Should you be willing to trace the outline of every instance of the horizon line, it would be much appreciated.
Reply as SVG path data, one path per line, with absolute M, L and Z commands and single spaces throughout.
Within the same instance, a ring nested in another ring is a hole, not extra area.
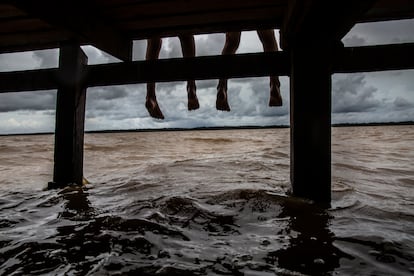
M 152 132 L 185 131 L 194 131 L 213 130 L 217 130 L 258 129 L 286 128 L 290 128 L 290 125 L 269 125 L 265 126 L 251 125 L 239 126 L 215 126 L 193 127 L 189 128 L 183 127 L 159 128 L 128 129 L 114 129 L 92 130 L 88 130 L 84 131 L 85 134 L 102 133 L 112 133 L 135 132 Z M 378 122 L 356 123 L 339 123 L 331 124 L 332 127 L 347 127 L 370 126 L 382 126 L 405 125 L 414 125 L 414 121 L 410 121 L 388 122 Z M 17 133 L 12 133 L 0 134 L 0 136 L 38 135 L 50 135 L 56 133 L 52 131 L 47 132 L 39 132 Z

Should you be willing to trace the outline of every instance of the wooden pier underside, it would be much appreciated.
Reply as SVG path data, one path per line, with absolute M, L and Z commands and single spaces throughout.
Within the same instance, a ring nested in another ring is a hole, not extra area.
M 85 94 L 88 87 L 99 86 L 193 79 L 207 79 L 266 76 L 272 74 L 290 76 L 291 146 L 291 177 L 293 194 L 320 202 L 331 202 L 331 74 L 337 72 L 353 72 L 410 69 L 414 69 L 414 43 L 347 48 L 342 46 L 341 39 L 357 23 L 414 18 L 414 0 L 341 0 L 337 1 L 319 0 L 212 0 L 208 1 L 186 0 L 0 0 L 0 53 L 4 53 L 54 48 L 60 48 L 59 68 L 0 73 L 0 93 L 57 89 L 58 93 L 56 120 L 54 182 L 59 186 L 75 183 L 81 184 L 83 169 L 83 145 Z M 269 29 L 279 29 L 283 51 L 275 53 L 242 54 L 227 56 L 215 56 L 149 61 L 132 61 L 133 40 L 143 39 L 154 36 L 168 37 L 184 33 L 199 34 L 243 30 Z M 87 65 L 87 59 L 81 50 L 80 45 L 92 45 L 119 59 L 117 63 L 97 65 Z

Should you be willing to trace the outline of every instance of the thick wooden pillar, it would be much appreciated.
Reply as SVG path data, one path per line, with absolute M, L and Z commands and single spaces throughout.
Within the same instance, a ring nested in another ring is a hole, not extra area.
M 375 0 L 360 1 L 356 0 L 322 1 L 307 0 L 295 1 L 287 1 L 286 13 L 281 30 L 281 47 L 291 52 L 291 73 L 290 77 L 291 103 L 291 180 L 294 195 L 311 199 L 320 203 L 329 203 L 331 199 L 331 78 L 333 58 L 333 49 L 343 47 L 341 39 L 368 10 L 375 4 Z
M 292 191 L 294 195 L 310 199 L 320 203 L 329 203 L 331 199 L 331 61 L 331 47 L 328 41 L 311 41 L 306 43 L 299 43 L 291 47 L 290 105 L 291 143 L 291 175 Z
M 57 95 L 55 138 L 54 171 L 53 179 L 53 183 L 49 183 L 49 187 L 62 187 L 69 184 L 82 184 L 83 172 L 83 155 L 84 133 L 85 102 L 86 100 L 85 71 L 87 63 L 87 58 L 78 43 L 64 43 L 60 48 L 59 65 L 59 85 Z

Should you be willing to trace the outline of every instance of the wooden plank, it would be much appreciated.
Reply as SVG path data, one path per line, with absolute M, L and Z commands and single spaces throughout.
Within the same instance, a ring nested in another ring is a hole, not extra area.
M 99 5 L 108 8 L 108 7 L 113 8 L 115 8 L 121 6 L 136 4 L 142 4 L 158 2 L 167 2 L 172 0 L 97 0 L 99 1 Z
M 42 49 L 59 48 L 59 41 L 66 41 L 74 38 L 72 34 L 64 31 L 53 29 L 48 30 L 39 30 L 34 31 L 5 34 L 0 34 L 0 53 L 16 52 Z
M 0 19 L 7 19 L 14 18 L 22 16 L 27 16 L 25 15 L 27 14 L 20 10 L 15 8 L 14 6 L 7 4 L 0 3 Z
M 139 32 L 140 30 L 162 28 L 167 28 L 189 26 L 200 25 L 200 26 L 212 24 L 225 24 L 233 22 L 241 22 L 240 28 L 243 28 L 242 22 L 245 21 L 270 22 L 274 22 L 274 28 L 280 27 L 281 22 L 276 19 L 281 16 L 282 11 L 277 7 L 275 8 L 257 8 L 237 10 L 229 17 L 229 11 L 220 11 L 196 13 L 191 13 L 179 15 L 174 14 L 151 18 L 123 21 L 117 24 L 122 29 L 135 32 Z
M 204 79 L 232 78 L 245 77 L 254 77 L 272 75 L 288 75 L 289 71 L 289 56 L 284 52 L 274 52 L 272 53 L 244 54 L 221 56 L 208 56 L 189 58 L 183 58 L 147 61 L 138 61 L 127 63 L 121 63 L 94 65 L 88 66 L 88 86 L 96 86 L 126 84 L 153 82 L 181 81 L 189 79 L 193 79 L 197 80 Z
M 140 40 L 149 38 L 154 36 L 165 37 L 175 37 L 184 34 L 189 34 L 196 35 L 203 34 L 222 33 L 234 31 L 249 31 L 258 30 L 273 29 L 277 29 L 279 25 L 278 21 L 271 20 L 267 21 L 243 20 L 238 21 L 222 22 L 208 24 L 194 25 L 168 26 L 157 28 L 152 28 L 136 30 L 132 30 L 128 35 L 135 40 Z
M 52 29 L 52 27 L 39 19 L 24 17 L 20 18 L 18 18 L 6 19 L 0 20 L 0 36 L 1 34 L 10 33 L 17 33 L 35 31 Z
M 271 75 L 287 75 L 289 72 L 289 56 L 284 52 L 277 52 L 273 53 L 242 54 L 225 56 L 206 56 L 202 57 L 169 59 L 150 61 L 140 61 L 115 63 L 94 65 L 90 65 L 85 69 L 87 74 L 85 80 L 88 87 L 99 86 L 144 83 L 152 81 L 161 82 L 187 80 L 188 78 L 195 79 L 211 79 L 222 78 L 253 77 Z M 58 82 L 58 69 L 41 69 L 37 70 L 32 70 L 12 72 L 0 72 L 0 93 L 56 89 Z
M 285 1 L 277 0 L 270 1 L 268 0 L 229 0 L 225 1 L 219 0 L 202 1 L 196 0 L 175 0 L 173 6 L 170 1 L 134 2 L 115 7 L 113 6 L 107 7 L 102 9 L 102 14 L 112 19 L 116 19 L 118 21 L 123 21 L 131 19 L 138 19 L 157 18 L 161 19 L 166 16 L 168 17 L 182 15 L 221 12 L 228 12 L 232 14 L 232 16 L 236 15 L 239 10 L 276 8 L 280 9 L 280 14 L 284 9 L 285 5 Z
M 395 0 L 391 1 L 387 0 L 378 0 L 362 17 L 358 19 L 358 23 L 367 22 L 383 21 L 392 20 L 410 19 L 414 18 L 414 1 L 410 0 Z
M 333 66 L 333 72 L 338 73 L 371 72 L 375 71 L 396 70 L 414 69 L 414 43 L 405 43 L 401 44 L 381 45 L 370 46 L 350 47 L 336 50 Z
M 31 70 L 12 72 L 0 72 L 0 93 L 11 92 L 22 92 L 27 91 L 46 90 L 57 89 L 58 85 L 57 79 L 58 73 L 58 69 L 54 68 L 55 69 L 45 69 Z
M 49 184 L 49 188 L 62 187 L 71 184 L 75 184 L 82 185 L 83 171 L 83 155 L 84 133 L 85 104 L 86 100 L 86 88 L 84 80 L 87 62 L 87 58 L 78 44 L 67 43 L 60 48 L 59 67 L 59 86 L 57 94 L 55 140 L 54 171 L 53 182 Z
M 329 1 L 319 0 L 231 0 L 227 1 L 169 0 L 64 0 L 60 1 L 48 0 L 4 0 L 0 5 L 0 19 L 15 19 L 22 16 L 28 16 L 27 10 L 31 10 L 48 24 L 53 25 L 54 30 L 64 30 L 71 35 L 61 35 L 51 34 L 50 38 L 43 36 L 38 41 L 33 34 L 24 32 L 10 33 L 11 36 L 0 37 L 0 52 L 6 52 L 46 48 L 57 45 L 62 41 L 70 40 L 76 37 L 81 43 L 88 43 L 116 56 L 114 52 L 120 51 L 122 55 L 130 57 L 131 43 L 130 39 L 143 39 L 154 35 L 169 36 L 175 36 L 182 32 L 194 34 L 231 31 L 236 30 L 253 30 L 259 28 L 279 28 L 283 19 L 287 22 L 291 22 L 293 27 L 288 27 L 290 23 L 285 23 L 283 28 L 299 36 L 297 26 L 305 26 L 308 36 L 300 43 L 306 45 L 307 40 L 312 39 L 317 29 L 321 36 L 332 36 L 337 39 L 356 22 L 360 22 L 409 18 L 414 18 L 414 2 L 410 0 L 378 0 L 364 13 L 364 6 L 374 0 Z M 28 27 L 36 32 L 43 32 L 45 29 L 39 29 L 29 22 Z M 282 48 L 286 48 L 284 43 L 287 32 L 282 30 L 281 34 Z M 9 3 L 25 8 L 26 10 L 20 10 Z M 118 24 L 122 25 L 127 29 L 117 28 Z M 26 42 L 16 44 L 14 40 Z M 3 28 L 3 32 L 8 32 L 7 28 Z M 265 10 L 260 13 L 259 9 Z
M 86 41 L 92 45 L 124 61 L 130 61 L 132 58 L 132 42 L 97 14 L 95 7 L 91 1 L 71 0 L 73 1 L 65 0 L 58 1 L 52 0 L 30 0 L 26 1 L 10 0 L 15 6 L 33 16 L 43 20 L 53 26 L 71 32 L 76 35 L 79 41 Z

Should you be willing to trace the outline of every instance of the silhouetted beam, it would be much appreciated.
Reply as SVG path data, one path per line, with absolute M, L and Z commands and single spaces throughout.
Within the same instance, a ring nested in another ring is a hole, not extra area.
M 193 35 L 217 33 L 222 33 L 236 31 L 252 31 L 266 29 L 276 29 L 280 28 L 280 22 L 273 20 L 242 20 L 238 21 L 234 20 L 230 22 L 219 22 L 208 24 L 191 25 L 175 26 L 163 26 L 159 28 L 152 28 L 144 29 L 136 31 L 135 30 L 130 32 L 131 37 L 135 40 L 140 40 L 149 38 L 154 36 L 154 35 L 162 37 L 175 37 L 184 34 L 191 34 Z
M 279 7 L 268 7 L 244 9 L 234 9 L 233 13 L 226 11 L 219 11 L 190 14 L 169 15 L 157 18 L 141 18 L 120 22 L 119 25 L 122 29 L 128 30 L 131 35 L 134 39 L 141 39 L 153 36 L 154 34 L 162 36 L 167 36 L 178 35 L 183 32 L 186 33 L 200 34 L 214 32 L 212 33 L 231 31 L 238 31 L 262 29 L 278 29 L 281 25 L 279 18 L 282 18 L 282 9 Z
M 75 38 L 75 36 L 69 32 L 55 29 L 47 29 L 45 30 L 24 32 L 20 33 L 1 34 L 0 39 L 0 53 L 30 51 L 47 49 L 58 48 L 59 46 L 59 41 L 65 41 L 70 40 Z
M 143 83 L 151 81 L 181 81 L 189 78 L 198 79 L 206 79 L 265 76 L 272 74 L 283 76 L 289 75 L 289 54 L 285 52 L 271 53 L 243 54 L 228 56 L 212 56 L 183 59 L 169 59 L 153 61 L 140 61 L 94 65 L 88 65 L 87 70 L 87 86 L 98 86 Z M 337 50 L 333 62 L 333 73 L 341 73 L 393 70 L 414 69 L 414 43 L 355 47 L 348 47 Z M 11 72 L 0 72 L 0 93 L 11 92 L 57 89 L 57 68 L 53 69 L 45 69 Z
M 193 0 L 153 1 L 115 1 L 108 3 L 98 1 L 102 9 L 103 15 L 117 22 L 117 26 L 125 30 L 135 39 L 141 39 L 150 37 L 155 35 L 166 36 L 176 36 L 183 32 L 196 34 L 205 33 L 213 33 L 230 31 L 251 30 L 255 30 L 258 28 L 280 28 L 281 21 L 286 3 L 286 0 L 225 0 L 211 0 L 207 1 Z
M 375 71 L 393 70 L 414 69 L 414 43 L 403 43 L 405 44 L 383 45 L 356 47 L 349 47 L 338 50 L 334 59 L 333 70 L 336 73 L 370 72 Z
M 60 28 L 65 31 L 70 31 L 77 37 L 79 42 L 86 42 L 124 61 L 130 61 L 132 58 L 132 41 L 128 39 L 105 21 L 97 15 L 96 8 L 89 1 L 71 0 L 28 0 L 24 1 L 18 0 L 8 0 L 11 4 L 24 11 L 35 18 L 41 19 L 54 27 Z
M 251 77 L 265 76 L 270 74 L 281 75 L 289 75 L 289 55 L 285 52 L 270 53 L 243 54 L 224 56 L 211 56 L 188 58 L 181 58 L 150 61 L 141 61 L 127 62 L 93 65 L 89 65 L 86 70 L 87 74 L 86 78 L 87 86 L 100 86 L 145 83 L 151 81 L 163 82 L 172 81 L 177 81 L 191 79 L 211 79 L 222 78 Z M 12 72 L 0 72 L 0 93 L 57 89 L 57 76 L 58 70 L 55 68 Z
M 375 4 L 365 13 L 363 17 L 358 20 L 358 22 L 368 22 L 381 21 L 394 20 L 409 19 L 414 18 L 414 1 L 410 0 L 377 0 Z
M 285 76 L 289 74 L 289 55 L 285 52 L 276 52 L 272 53 L 243 54 L 222 56 L 209 56 L 189 58 L 183 58 L 148 61 L 137 61 L 129 63 L 118 63 L 95 65 L 88 66 L 88 86 L 96 86 L 126 84 L 141 83 L 155 81 L 159 82 L 176 81 L 180 81 L 190 79 L 208 79 L 227 78 L 250 77 L 266 76 L 271 74 Z
M 0 93 L 13 92 L 20 92 L 29 91 L 44 90 L 57 89 L 58 85 L 57 80 L 58 68 L 54 68 L 52 69 L 43 69 L 22 71 L 4 72 L 0 72 Z

